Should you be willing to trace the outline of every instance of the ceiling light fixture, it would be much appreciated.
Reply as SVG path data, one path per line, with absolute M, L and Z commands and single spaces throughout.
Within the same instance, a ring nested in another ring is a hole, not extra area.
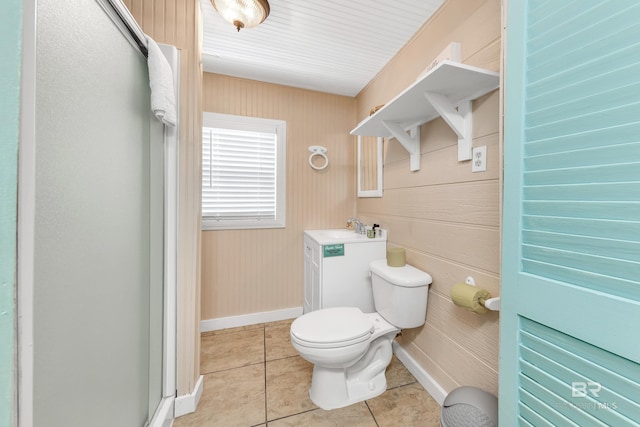
M 214 7 L 224 19 L 235 26 L 239 32 L 243 28 L 251 28 L 256 26 L 263 22 L 268 16 L 270 12 L 270 7 L 267 0 L 211 0 Z

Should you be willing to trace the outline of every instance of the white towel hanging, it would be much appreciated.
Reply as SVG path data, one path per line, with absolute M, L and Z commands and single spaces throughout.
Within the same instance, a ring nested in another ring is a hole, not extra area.
M 155 116 L 165 124 L 170 126 L 175 127 L 177 122 L 176 111 L 176 104 L 172 72 L 169 64 L 155 41 L 146 34 L 148 45 L 148 58 L 149 80 L 151 91 L 151 108 Z

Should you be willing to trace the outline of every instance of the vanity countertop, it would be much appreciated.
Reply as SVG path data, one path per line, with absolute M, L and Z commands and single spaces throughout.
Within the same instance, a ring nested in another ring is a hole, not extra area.
M 379 242 L 387 240 L 387 230 L 380 230 L 382 237 L 368 238 L 366 234 L 360 234 L 348 229 L 325 229 L 323 230 L 305 230 L 305 234 L 321 245 L 343 243 L 345 244 L 350 243 L 358 243 Z

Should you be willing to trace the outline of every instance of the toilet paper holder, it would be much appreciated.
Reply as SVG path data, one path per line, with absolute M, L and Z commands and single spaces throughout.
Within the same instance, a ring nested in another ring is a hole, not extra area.
M 500 311 L 501 307 L 501 301 L 500 297 L 493 297 L 484 301 L 484 302 L 483 306 L 487 309 L 493 311 Z M 472 276 L 468 276 L 465 280 L 465 284 L 472 286 L 476 286 L 475 280 Z

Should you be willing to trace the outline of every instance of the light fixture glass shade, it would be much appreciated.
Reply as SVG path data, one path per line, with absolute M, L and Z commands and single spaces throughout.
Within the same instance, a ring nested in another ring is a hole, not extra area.
M 256 26 L 263 22 L 268 16 L 270 11 L 270 7 L 267 0 L 211 0 L 214 7 L 223 18 L 234 25 L 240 31 L 241 28 L 251 28 Z

